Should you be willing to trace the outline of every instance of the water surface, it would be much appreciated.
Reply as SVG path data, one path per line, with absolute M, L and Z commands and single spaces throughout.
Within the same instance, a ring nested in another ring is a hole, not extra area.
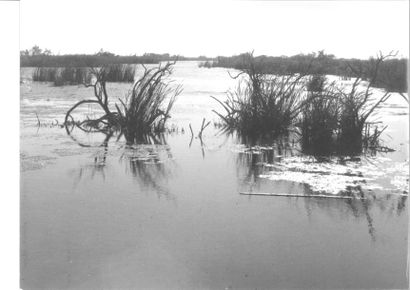
M 164 144 L 126 146 L 125 141 L 99 134 L 88 135 L 74 132 L 70 138 L 62 128 L 48 124 L 63 122 L 65 111 L 79 99 L 93 98 L 92 90 L 77 86 L 54 87 L 49 84 L 31 82 L 29 69 L 22 69 L 21 105 L 21 285 L 23 289 L 66 288 L 203 288 L 207 289 L 236 288 L 406 288 L 407 239 L 408 145 L 408 105 L 396 94 L 379 112 L 379 118 L 389 126 L 383 136 L 386 145 L 396 150 L 392 153 L 376 154 L 341 163 L 337 158 L 325 163 L 317 162 L 308 156 L 301 155 L 297 146 L 282 148 L 274 144 L 256 144 L 252 147 L 241 143 L 233 136 L 220 135 L 212 125 L 207 128 L 202 139 L 192 138 L 187 127 L 190 122 L 196 134 L 204 117 L 208 120 L 217 120 L 211 109 L 219 109 L 218 104 L 210 99 L 210 95 L 223 99 L 226 91 L 236 85 L 224 69 L 198 68 L 195 62 L 177 63 L 173 79 L 184 86 L 184 91 L 175 104 L 171 122 L 179 131 L 166 135 Z M 240 192 L 267 192 L 309 194 L 313 192 L 336 194 L 347 187 L 353 188 L 353 194 L 365 198 L 349 200 L 241 195 Z M 123 96 L 129 88 L 129 84 L 109 84 L 108 89 L 112 96 Z M 96 109 L 84 107 L 82 113 L 94 113 Z M 43 126 L 37 127 L 36 112 Z

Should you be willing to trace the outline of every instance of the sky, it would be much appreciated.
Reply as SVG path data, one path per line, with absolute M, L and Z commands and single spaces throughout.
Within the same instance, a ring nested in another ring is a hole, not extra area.
M 220 55 L 232 55 L 254 50 L 254 55 L 292 55 L 322 50 L 340 57 L 367 58 L 381 52 L 399 51 L 399 56 L 409 57 L 409 1 L 282 1 L 158 1 L 132 1 L 118 0 L 114 1 L 74 0 L 21 0 L 20 5 L 20 49 L 26 49 L 38 44 L 42 48 L 48 48 L 55 54 L 82 53 L 94 53 L 102 49 L 121 55 L 142 54 L 146 52 L 167 53 L 188 56 L 206 55 L 212 57 Z

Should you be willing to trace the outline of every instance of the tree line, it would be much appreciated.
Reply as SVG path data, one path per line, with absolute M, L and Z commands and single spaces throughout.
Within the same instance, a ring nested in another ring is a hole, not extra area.
M 58 55 L 54 54 L 48 49 L 42 49 L 36 45 L 30 49 L 22 50 L 20 53 L 20 66 L 23 67 L 93 67 L 117 64 L 138 64 L 142 63 L 147 64 L 156 64 L 164 61 L 179 60 L 208 60 L 205 56 L 193 58 L 175 55 L 171 55 L 167 53 L 162 54 L 152 53 L 146 53 L 140 56 L 134 55 L 125 56 L 117 55 L 111 52 L 105 51 L 102 49 L 98 52 L 94 54 L 72 54 Z
M 262 55 L 254 57 L 254 62 L 258 72 L 266 74 L 285 75 L 299 73 L 315 75 L 335 75 L 343 77 L 355 77 L 360 74 L 364 80 L 372 79 L 371 75 L 376 58 L 370 58 L 366 60 L 338 58 L 331 54 L 327 54 L 322 51 L 315 53 L 294 55 L 289 57 L 283 56 L 278 57 Z M 407 92 L 407 73 L 408 59 L 404 58 L 391 58 L 385 60 L 379 69 L 378 76 L 372 86 L 383 88 L 393 92 Z M 242 54 L 228 57 L 222 56 L 217 57 L 211 66 L 215 67 L 234 68 L 240 70 L 246 69 L 246 65 L 243 60 L 245 54 Z

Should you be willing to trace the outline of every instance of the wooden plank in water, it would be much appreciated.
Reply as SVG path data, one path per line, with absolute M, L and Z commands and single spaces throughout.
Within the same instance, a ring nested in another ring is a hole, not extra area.
M 247 192 L 240 192 L 241 195 L 249 195 L 268 196 L 274 196 L 291 197 L 295 197 L 314 198 L 324 198 L 343 199 L 359 199 L 361 200 L 366 198 L 352 196 L 348 196 L 328 195 L 323 195 L 319 194 L 311 195 L 288 194 L 284 193 L 267 193 Z

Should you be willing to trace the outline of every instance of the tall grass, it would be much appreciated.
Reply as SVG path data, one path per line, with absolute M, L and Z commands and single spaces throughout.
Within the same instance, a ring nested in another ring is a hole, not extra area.
M 88 71 L 86 68 L 65 67 L 60 69 L 56 75 L 54 82 L 54 85 L 58 86 L 69 85 L 74 85 L 81 84 L 85 83 L 87 79 Z
M 172 71 L 174 62 L 161 65 L 157 68 L 145 69 L 142 77 L 137 80 L 132 87 L 127 96 L 114 105 L 116 109 L 115 111 L 110 111 L 109 96 L 106 88 L 107 76 L 110 70 L 106 67 L 91 70 L 93 76 L 94 82 L 86 86 L 93 87 L 94 91 L 95 99 L 82 100 L 77 103 L 68 110 L 66 114 L 65 123 L 69 125 L 69 118 L 73 118 L 71 114 L 76 108 L 84 104 L 96 103 L 104 110 L 105 114 L 99 118 L 94 120 L 87 119 L 78 124 L 79 127 L 87 127 L 101 131 L 120 130 L 125 137 L 128 143 L 144 143 L 148 140 L 165 131 L 165 126 L 167 121 L 170 117 L 170 112 L 177 96 L 182 92 L 181 86 L 173 86 L 171 81 L 168 78 Z
M 44 82 L 53 82 L 55 86 L 72 85 L 88 83 L 90 76 L 90 72 L 88 68 L 80 67 L 64 67 L 60 68 L 50 67 L 39 67 L 34 69 L 32 76 L 33 81 Z M 104 67 L 105 81 L 110 82 L 133 82 L 135 73 L 135 65 L 115 64 L 113 65 L 109 65 Z
M 382 131 L 368 122 L 369 118 L 381 103 L 385 102 L 390 96 L 388 92 L 377 98 L 372 97 L 373 93 L 370 88 L 371 82 L 364 88 L 361 86 L 362 80 L 357 78 L 350 89 L 342 89 L 333 84 L 325 85 L 320 89 L 314 92 L 309 92 L 308 98 L 302 111 L 299 126 L 301 133 L 301 140 L 302 150 L 306 153 L 317 155 L 339 154 L 344 155 L 356 155 L 362 153 L 364 149 L 380 149 L 380 136 Z
M 211 68 L 213 67 L 213 63 L 212 61 L 208 61 L 208 60 L 204 62 L 200 62 L 198 65 L 199 68 Z
M 339 118 L 339 132 L 338 139 L 341 151 L 344 152 L 361 152 L 363 147 L 363 142 L 364 128 L 368 119 L 379 105 L 387 100 L 391 96 L 387 91 L 380 98 L 373 98 L 373 93 L 370 89 L 371 82 L 370 81 L 366 89 L 359 89 L 360 85 L 362 81 L 358 78 L 357 78 L 350 91 L 340 91 L 341 112 Z
M 106 77 L 106 81 L 109 82 L 134 82 L 135 70 L 135 66 L 133 65 L 117 64 L 112 64 L 114 65 L 109 65 L 107 68 Z
M 350 70 L 350 66 L 363 67 L 371 66 L 375 59 L 371 58 L 367 60 L 337 58 L 333 55 L 324 53 L 324 50 L 317 53 L 301 54 L 288 57 L 284 56 L 276 57 L 263 55 L 255 57 L 254 61 L 260 71 L 266 74 L 279 74 L 304 73 L 304 67 L 309 64 L 311 65 L 310 74 L 335 75 L 346 77 L 357 77 L 356 73 Z M 407 93 L 408 83 L 408 76 L 407 72 L 408 62 L 408 58 L 394 58 L 385 60 L 380 68 L 377 79 L 371 86 L 388 89 L 388 91 Z M 242 61 L 244 54 L 227 57 L 219 56 L 213 63 L 213 67 L 217 67 L 232 68 L 241 70 L 247 67 Z M 363 70 L 363 78 L 373 78 L 372 70 Z
M 53 82 L 55 81 L 58 70 L 57 68 L 53 68 L 37 67 L 39 68 L 35 68 L 32 73 L 32 80 L 38 82 Z
M 257 72 L 256 65 L 252 55 L 248 54 L 245 59 L 246 63 L 245 69 L 234 78 L 245 75 L 235 92 L 229 92 L 225 101 L 221 101 L 215 98 L 225 110 L 225 114 L 215 112 L 221 119 L 225 130 L 236 131 L 243 135 L 263 135 L 275 137 L 286 135 L 297 128 L 300 135 L 302 149 L 305 153 L 317 155 L 339 154 L 348 155 L 360 154 L 366 146 L 376 148 L 379 144 L 380 130 L 370 133 L 369 118 L 380 105 L 388 99 L 390 95 L 387 91 L 381 96 L 375 97 L 371 88 L 376 80 L 379 66 L 387 56 L 380 55 L 371 73 L 372 77 L 366 83 L 359 75 L 350 88 L 340 87 L 334 83 L 328 84 L 325 77 L 318 73 L 306 79 L 303 75 L 275 76 L 263 75 Z
M 305 153 L 316 155 L 326 155 L 334 152 L 335 144 L 335 135 L 337 135 L 339 123 L 339 116 L 340 110 L 339 99 L 334 90 L 333 84 L 329 85 L 325 84 L 325 78 L 321 77 L 320 78 L 314 77 L 307 83 L 307 88 L 312 90 L 308 91 L 308 96 L 303 108 L 301 111 L 299 126 L 301 133 L 301 146 Z
M 303 89 L 300 85 L 301 76 L 292 75 L 286 76 L 268 76 L 258 73 L 254 66 L 252 54 L 248 54 L 244 60 L 247 64 L 247 69 L 244 70 L 234 78 L 244 75 L 235 91 L 228 92 L 227 99 L 223 102 L 213 97 L 217 101 L 222 105 L 226 112 L 225 115 L 214 111 L 222 120 L 226 130 L 235 130 L 239 131 L 243 134 L 263 134 L 276 135 L 285 134 L 294 123 L 298 115 L 303 103 Z
M 134 140 L 139 138 L 144 134 L 164 132 L 166 122 L 170 116 L 170 111 L 177 97 L 181 92 L 181 86 L 173 87 L 167 79 L 172 72 L 172 63 L 168 63 L 163 66 L 160 65 L 159 68 L 146 69 L 143 75 L 133 86 L 125 100 L 120 100 L 122 107 L 116 105 L 119 121 L 123 130 L 127 140 Z
M 67 67 L 59 68 L 55 68 L 39 67 L 34 70 L 32 76 L 33 81 L 44 82 L 53 82 L 55 86 L 72 85 L 81 84 L 85 83 L 88 77 L 88 70 L 85 68 Z
M 139 56 L 135 55 L 123 56 L 114 54 L 109 52 L 101 51 L 95 54 L 71 54 L 62 55 L 46 54 L 25 50 L 27 51 L 21 51 L 20 56 L 20 63 L 21 67 L 62 67 L 66 66 L 79 67 L 97 67 L 106 66 L 112 64 L 156 64 L 163 62 L 170 61 L 177 58 L 180 60 L 207 60 L 208 58 L 202 56 L 198 57 L 188 57 L 173 55 L 166 53 L 162 54 L 152 53 L 145 53 Z

